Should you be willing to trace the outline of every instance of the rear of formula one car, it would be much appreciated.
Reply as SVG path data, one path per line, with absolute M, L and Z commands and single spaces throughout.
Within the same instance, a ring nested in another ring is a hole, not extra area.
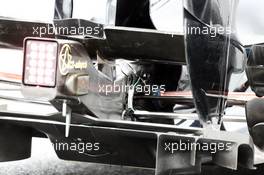
M 22 110 L 3 109 L 0 113 L 0 161 L 7 161 L 23 159 L 30 157 L 31 137 L 47 137 L 52 143 L 59 158 L 70 160 L 156 169 L 156 175 L 176 173 L 180 174 L 200 172 L 202 164 L 210 163 L 236 170 L 240 165 L 254 169 L 254 145 L 249 135 L 225 131 L 223 129 L 223 122 L 246 122 L 245 118 L 225 115 L 224 111 L 229 104 L 235 102 L 228 100 L 230 76 L 234 73 L 243 72 L 246 57 L 244 48 L 235 36 L 235 14 L 237 1 L 198 0 L 172 1 L 167 2 L 161 1 L 137 0 L 133 1 L 123 0 L 106 0 L 101 4 L 67 0 L 56 0 L 54 18 L 51 23 L 39 23 L 6 18 L 1 18 L 0 23 L 5 32 L 0 34 L 0 56 L 4 48 L 21 51 L 21 71 L 15 84 L 13 80 L 1 80 L 8 88 L 17 88 L 17 95 L 1 90 L 7 104 L 25 105 Z M 179 91 L 179 85 L 186 65 L 187 67 L 187 83 L 191 84 L 191 92 Z M 165 19 L 154 18 L 162 6 L 172 11 L 179 10 L 176 16 L 169 16 Z M 161 21 L 182 20 L 182 27 L 173 26 L 165 32 Z M 193 121 L 192 125 L 186 126 L 180 125 L 187 120 Z M 94 9 L 102 9 L 95 12 Z

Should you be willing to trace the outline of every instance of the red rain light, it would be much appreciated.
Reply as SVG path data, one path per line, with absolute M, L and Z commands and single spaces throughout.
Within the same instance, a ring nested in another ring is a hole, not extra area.
M 56 83 L 56 78 L 57 56 L 57 52 L 58 45 L 56 42 L 52 41 L 29 40 L 28 40 L 26 40 L 24 54 L 24 58 L 23 79 L 23 84 L 27 85 L 36 86 L 51 87 L 55 87 Z

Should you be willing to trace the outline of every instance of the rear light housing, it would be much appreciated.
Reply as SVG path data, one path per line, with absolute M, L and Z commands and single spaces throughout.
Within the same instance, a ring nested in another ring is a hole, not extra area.
M 24 85 L 31 86 L 48 87 L 52 88 L 56 86 L 57 63 L 58 48 L 59 46 L 57 42 L 52 40 L 42 40 L 30 39 L 26 39 L 24 45 L 24 57 L 23 76 L 22 80 Z
M 50 38 L 35 38 L 29 37 L 24 40 L 24 60 L 23 64 L 22 87 L 22 94 L 27 99 L 51 101 L 57 98 L 62 99 L 74 98 L 74 96 L 86 95 L 88 93 L 89 81 L 89 75 L 94 73 L 96 71 L 93 66 L 90 58 L 82 44 L 76 41 Z

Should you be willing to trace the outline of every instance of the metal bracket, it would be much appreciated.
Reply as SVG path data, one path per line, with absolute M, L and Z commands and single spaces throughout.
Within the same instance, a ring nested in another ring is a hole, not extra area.
M 128 117 L 132 118 L 133 120 L 133 115 L 135 110 L 134 109 L 133 105 L 134 91 L 134 86 L 131 86 L 128 91 L 128 97 L 127 106 L 125 110 L 123 111 L 122 115 L 122 119 L 124 120 Z
M 65 137 L 68 137 L 69 136 L 70 128 L 72 114 L 72 110 L 67 103 L 67 100 L 65 100 L 63 101 L 62 110 L 62 116 L 66 118 L 65 127 Z

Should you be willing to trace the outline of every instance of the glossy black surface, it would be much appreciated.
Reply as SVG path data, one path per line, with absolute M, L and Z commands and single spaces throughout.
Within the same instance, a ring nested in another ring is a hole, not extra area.
M 72 17 L 73 5 L 73 0 L 56 0 L 55 3 L 55 9 L 54 18 L 57 19 L 71 18 Z
M 240 62 L 243 61 L 243 49 L 236 44 L 235 37 L 228 33 L 222 34 L 216 33 L 215 36 L 210 33 L 193 33 L 189 31 L 194 28 L 202 30 L 212 30 L 213 27 L 221 27 L 225 29 L 229 27 L 233 27 L 232 23 L 232 14 L 234 13 L 233 9 L 230 9 L 230 2 L 213 0 L 187 0 L 185 6 L 185 14 L 186 34 L 186 47 L 187 63 L 189 70 L 195 104 L 201 120 L 205 124 L 210 123 L 213 117 L 217 118 L 217 123 L 220 124 L 220 120 L 226 103 L 226 97 L 228 93 L 228 86 L 232 72 L 240 68 L 239 67 L 236 61 Z M 242 56 L 242 58 L 238 58 Z
M 251 89 L 255 92 L 257 96 L 263 96 L 264 94 L 264 71 L 263 67 L 264 63 L 263 57 L 264 59 L 264 44 L 258 44 L 260 45 L 256 45 L 252 46 L 249 52 L 249 56 L 247 64 L 247 75 Z
M 14 48 L 23 47 L 23 41 L 25 37 L 40 37 L 40 33 L 39 29 L 42 28 L 46 28 L 51 27 L 52 24 L 39 22 L 24 21 L 17 19 L 4 18 L 0 18 L 0 47 L 5 48 Z M 47 38 L 54 38 L 54 34 L 52 34 L 46 33 L 42 35 L 42 37 Z

